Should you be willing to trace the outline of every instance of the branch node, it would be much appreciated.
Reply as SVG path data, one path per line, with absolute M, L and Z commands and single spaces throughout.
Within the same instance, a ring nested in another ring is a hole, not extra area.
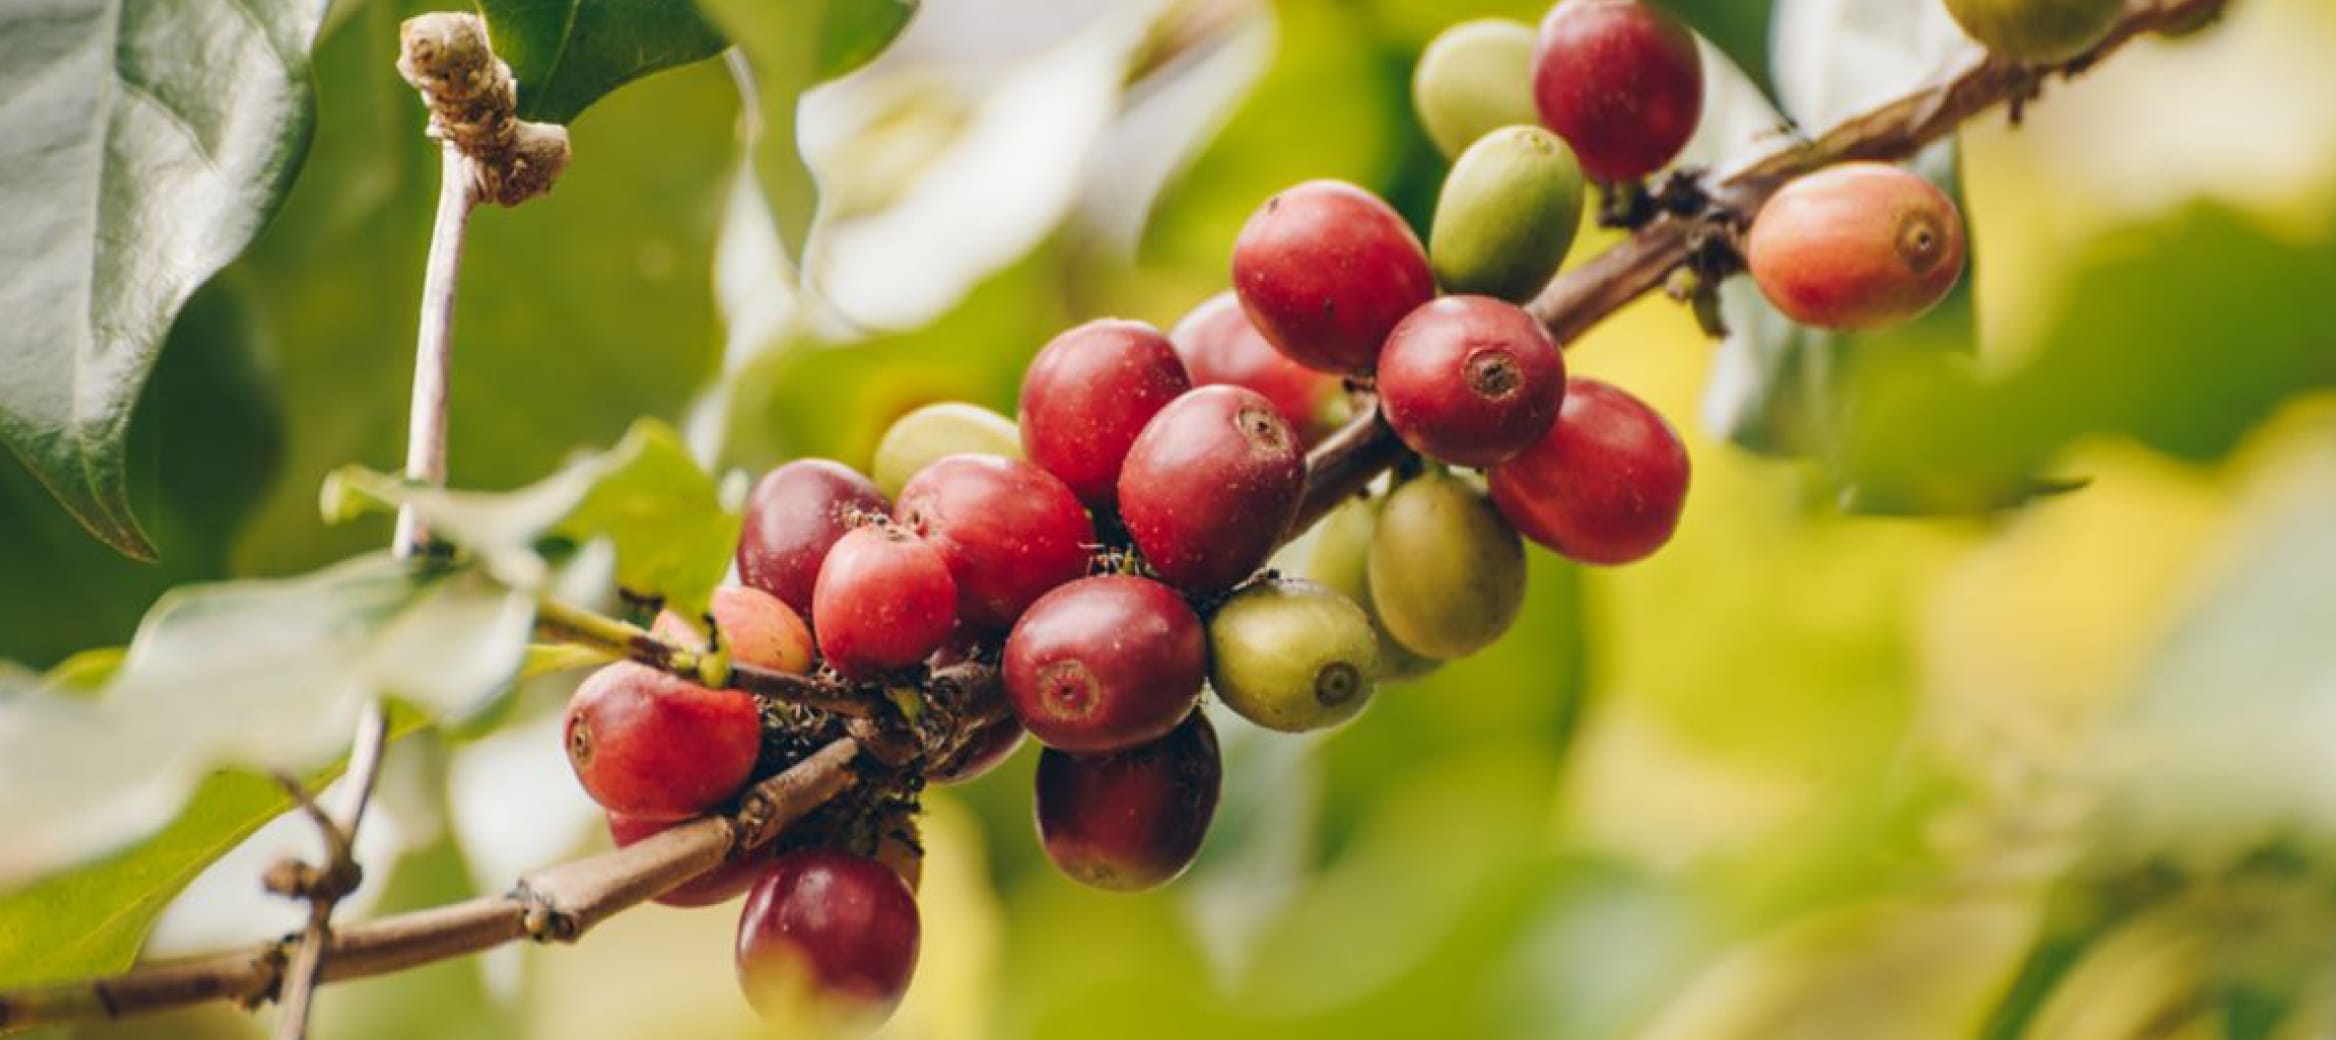
M 466 156 L 475 194 L 509 208 L 550 190 L 569 162 L 572 152 L 566 127 L 517 119 L 517 84 L 507 65 L 494 55 L 483 19 L 470 13 L 438 12 L 410 18 L 401 27 L 401 53 L 397 63 L 400 74 L 421 93 L 430 110 L 429 135 Z

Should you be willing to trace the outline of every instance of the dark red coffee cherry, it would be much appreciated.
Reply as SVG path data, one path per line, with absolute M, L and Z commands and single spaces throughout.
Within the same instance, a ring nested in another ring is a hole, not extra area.
M 1030 733 L 1048 746 L 1081 752 L 1112 751 L 1153 740 L 1169 731 L 1194 708 L 1207 672 L 1206 632 L 1199 618 L 1172 589 L 1148 579 L 1113 575 L 1083 579 L 1053 591 L 1033 605 L 1012 631 L 1004 649 L 1003 676 L 1016 713 Z
M 770 593 L 748 586 L 724 586 L 714 590 L 710 610 L 725 647 L 734 662 L 792 674 L 808 674 L 813 663 L 814 647 L 810 631 L 794 610 Z M 654 635 L 699 651 L 705 648 L 699 624 L 686 624 L 681 617 L 669 610 L 660 613 L 651 627 Z
M 853 529 L 832 547 L 821 570 L 814 593 L 815 634 L 825 662 L 847 676 L 862 678 L 919 664 L 939 646 L 955 627 L 958 591 L 942 553 L 912 533 L 887 523 Z
M 925 777 L 929 782 L 945 785 L 961 784 L 970 781 L 995 769 L 1009 759 L 1025 742 L 1027 731 L 1017 718 L 1009 716 L 983 726 L 970 735 L 965 746 L 948 761 L 927 770 Z
M 1229 385 L 1193 390 L 1157 414 L 1132 447 L 1121 475 L 1119 494 L 1123 524 L 1155 572 L 1171 584 L 1193 593 L 1228 589 L 1256 571 L 1276 547 L 1300 504 L 1305 482 L 1305 462 L 1295 433 L 1269 401 L 1253 391 Z
M 1407 445 L 1429 457 L 1460 466 L 1487 468 L 1521 453 L 1542 437 L 1556 418 L 1565 392 L 1565 367 L 1557 345 L 1541 323 L 1516 305 L 1485 296 L 1445 296 L 1417 310 L 1394 329 L 1380 358 L 1378 389 L 1388 422 Z
M 681 908 L 707 907 L 726 902 L 745 893 L 760 877 L 767 860 L 760 855 L 751 855 L 727 861 L 655 898 L 656 903 Z M 682 821 L 647 819 L 611 812 L 607 816 L 608 829 L 615 844 L 622 848 L 672 827 Z
M 1681 514 L 1690 474 L 1689 456 L 1673 428 L 1651 407 L 1615 387 L 1590 379 L 1571 380 L 1558 420 L 1543 439 L 1521 455 L 1491 471 L 1490 493 L 1502 516 L 1528 538 L 1582 563 L 1614 565 L 1646 558 L 1670 540 Z
M 1299 434 L 1302 442 L 1310 444 L 1335 429 L 1345 398 L 1342 378 L 1306 367 L 1288 358 L 1269 344 L 1244 312 L 1235 293 L 1228 290 L 1210 298 L 1185 316 L 1169 334 L 1194 386 L 1231 385 L 1245 387 L 1266 397 Z
M 821 848 L 789 853 L 771 861 L 753 886 L 740 917 L 735 961 L 741 986 L 752 1007 L 767 1018 L 799 1023 L 806 1019 L 833 1027 L 835 1019 L 881 1019 L 899 1002 L 913 975 L 921 940 L 919 913 L 910 887 L 897 872 L 877 860 Z
M 1056 586 L 1085 575 L 1096 540 L 1091 521 L 1076 496 L 1059 479 L 1028 462 L 989 455 L 956 455 L 937 461 L 915 475 L 902 490 L 895 513 L 900 523 L 941 553 L 957 588 L 959 620 L 977 629 L 1004 632 L 1034 600 Z
M 1318 179 L 1293 187 L 1268 200 L 1249 220 L 1237 239 L 1232 260 L 1233 285 L 1246 312 L 1268 341 L 1287 356 L 1315 370 L 1350 375 L 1369 374 L 1387 333 L 1410 311 L 1435 296 L 1435 284 L 1425 249 L 1403 219 L 1381 199 L 1352 184 Z
M 1534 94 L 1543 123 L 1569 143 L 1585 173 L 1605 183 L 1636 181 L 1662 168 L 1678 155 L 1697 127 L 1703 106 L 1703 74 L 1694 34 L 1670 16 L 1636 0 L 1569 0 L 1556 6 L 1543 21 L 1534 60 Z
M 1019 434 L 1027 458 L 1065 483 L 1083 502 L 1106 509 L 1115 501 L 1117 477 L 1128 448 L 1154 413 L 1192 387 L 1191 381 L 1169 340 L 1149 325 L 1133 321 L 1099 320 L 1076 327 L 1058 336 L 1039 352 L 1025 372 L 1020 398 Z
M 801 614 L 811 611 L 814 586 L 821 564 L 831 546 L 851 528 L 854 517 L 888 515 L 891 505 L 868 478 L 842 464 L 822 459 L 802 459 L 782 465 L 763 476 L 748 496 L 736 558 L 741 582 L 774 595 Z
M 761 748 L 761 721 L 756 699 L 741 691 L 707 689 L 637 663 L 621 662 L 602 667 L 577 688 L 565 715 L 565 740 L 569 759 L 586 793 L 608 810 L 642 818 L 670 820 L 696 815 L 730 800 L 749 780 Z
M 1209 827 L 1219 795 L 1221 765 L 1216 736 L 1204 715 L 1196 711 L 1172 732 L 1157 741 L 1110 754 L 1076 755 L 1049 748 L 1042 752 L 1036 775 L 1035 814 L 1042 844 L 1053 863 L 1068 876 L 1089 886 L 1120 891 L 1136 891 L 1159 886 L 1181 874 L 1194 859 Z

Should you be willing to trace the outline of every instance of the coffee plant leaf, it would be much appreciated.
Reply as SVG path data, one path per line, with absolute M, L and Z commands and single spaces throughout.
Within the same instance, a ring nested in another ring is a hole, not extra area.
M 701 16 L 692 0 L 477 0 L 497 55 L 509 65 L 518 81 L 518 115 L 532 121 L 569 123 L 605 95 L 642 76 L 715 56 L 727 43 L 721 34 Z

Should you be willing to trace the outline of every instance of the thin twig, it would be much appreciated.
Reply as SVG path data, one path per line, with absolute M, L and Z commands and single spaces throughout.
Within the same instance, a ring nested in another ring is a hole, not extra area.
M 845 737 L 747 791 L 737 815 L 705 817 L 658 833 L 632 845 L 523 876 L 510 895 L 477 899 L 336 929 L 324 945 L 318 983 L 376 976 L 486 950 L 514 940 L 573 942 L 598 922 L 676 887 L 732 857 L 752 852 L 856 781 L 859 746 Z M 257 1005 L 275 997 L 299 941 L 296 937 L 190 960 L 150 966 L 106 978 L 0 993 L 0 1030 L 118 1019 L 215 1001 Z
M 439 487 L 446 482 L 447 419 L 455 297 L 470 214 L 477 205 L 471 161 L 451 144 L 442 146 L 441 187 L 425 271 L 411 402 L 405 475 L 410 482 Z M 403 559 L 425 552 L 430 537 L 412 504 L 400 508 L 393 550 Z
M 737 689 L 767 699 L 846 716 L 868 716 L 876 710 L 877 696 L 859 687 L 730 661 L 722 668 L 708 668 L 705 656 L 661 638 L 639 626 L 549 597 L 538 602 L 537 628 L 545 637 L 589 647 L 615 658 L 623 658 L 709 687 Z
M 387 739 L 386 711 L 380 701 L 373 701 L 361 716 L 345 778 L 348 782 L 343 806 L 337 816 L 326 815 L 296 779 L 289 788 L 316 822 L 327 846 L 326 866 L 309 878 L 298 895 L 309 902 L 309 920 L 292 954 L 281 988 L 281 1012 L 275 1033 L 276 1040 L 306 1040 L 313 992 L 331 934 L 330 918 L 340 899 L 354 889 L 362 878 L 354 853 L 357 834 L 377 782 Z

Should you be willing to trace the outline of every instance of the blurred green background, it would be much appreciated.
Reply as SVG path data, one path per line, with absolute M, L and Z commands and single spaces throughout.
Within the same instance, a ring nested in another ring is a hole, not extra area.
M 1030 751 L 983 781 L 930 796 L 923 961 L 894 1037 L 1376 1036 L 2135 1039 L 2328 1037 L 2336 1027 L 2336 410 L 2320 391 L 2336 378 L 2336 13 L 2326 0 L 2244 0 L 2226 23 L 2187 41 L 2144 43 L 2070 86 L 2053 85 L 2017 131 L 1992 117 L 1961 136 L 1980 357 L 1914 388 L 1882 372 L 1848 404 L 1846 466 L 2081 476 L 2086 489 L 1980 519 L 1844 517 L 1830 467 L 1754 455 L 1706 431 L 1714 351 L 1683 307 L 1641 302 L 1576 346 L 1568 362 L 1650 399 L 1688 435 L 1696 479 L 1678 541 L 1647 564 L 1588 572 L 1536 553 L 1528 614 L 1495 650 L 1383 695 L 1358 722 L 1320 738 L 1278 738 L 1228 721 L 1226 801 L 1198 868 L 1177 886 L 1132 898 L 1080 890 L 1047 867 L 1029 824 Z M 863 463 L 890 417 L 938 398 L 1011 408 L 1022 364 L 1056 329 L 1101 314 L 1168 323 L 1223 285 L 1231 238 L 1256 202 L 1296 180 L 1336 175 L 1379 189 L 1423 227 L 1444 165 L 1409 115 L 1410 62 L 1440 27 L 1479 13 L 1535 18 L 1541 5 L 1477 0 L 1138 2 L 932 0 L 891 54 L 805 102 L 801 133 L 829 206 L 807 270 L 817 304 L 790 291 L 767 214 L 740 183 L 740 93 L 720 59 L 656 75 L 611 95 L 573 124 L 576 165 L 548 199 L 475 219 L 458 314 L 451 456 L 457 486 L 515 487 L 650 414 L 677 422 L 706 459 L 751 470 L 812 453 Z M 83 535 L 14 462 L 0 463 L 0 656 L 42 669 L 78 649 L 122 643 L 161 588 L 194 580 L 299 573 L 382 543 L 388 526 L 321 527 L 313 500 L 327 469 L 397 460 L 435 161 L 413 95 L 393 74 L 397 0 L 343 0 L 316 51 L 320 126 L 298 186 L 252 250 L 202 291 L 177 323 L 133 432 L 134 499 L 164 555 L 159 567 L 126 562 Z M 516 950 L 326 991 L 324 1037 L 762 1036 L 731 981 L 732 911 L 649 908 L 610 921 L 578 947 Z M 541 681 L 491 733 L 402 741 L 368 853 L 371 915 L 502 889 L 518 871 L 606 845 L 557 748 L 558 681 Z M 1936 13 L 1855 0 L 1678 3 L 1803 122 L 1874 81 L 1919 82 Z M 200 879 L 164 917 L 149 953 L 187 952 L 268 935 L 296 920 L 249 880 L 298 830 L 274 825 Z M 261 1036 L 269 1020 L 220 1008 L 84 1036 Z M 1754 111 L 1702 156 L 1716 161 L 1785 132 L 1734 76 L 1715 111 Z

